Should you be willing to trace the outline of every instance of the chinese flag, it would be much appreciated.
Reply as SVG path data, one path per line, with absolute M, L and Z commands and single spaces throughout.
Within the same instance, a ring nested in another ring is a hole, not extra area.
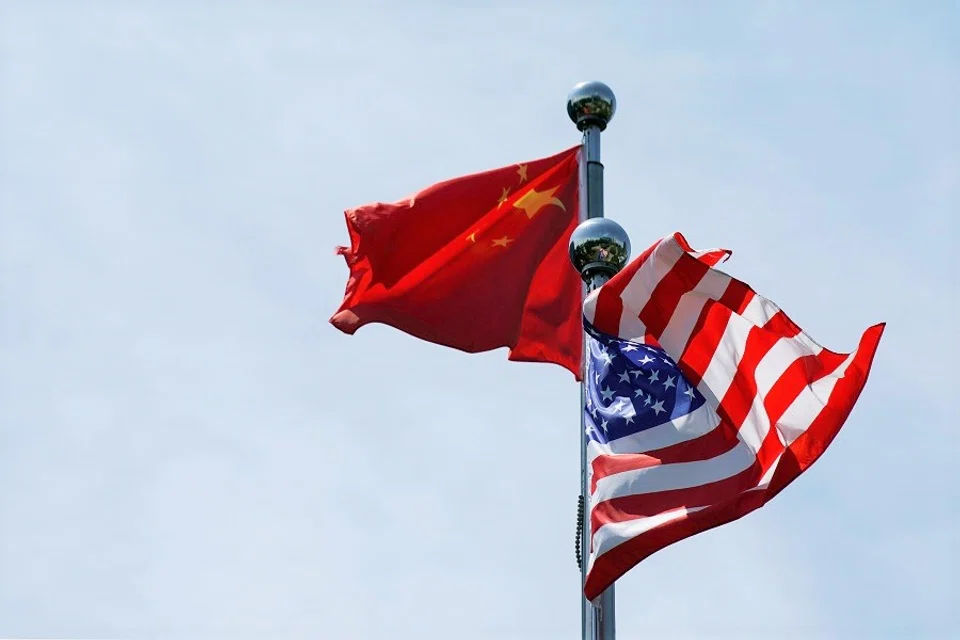
M 345 257 L 350 271 L 344 301 L 330 322 L 348 335 L 367 323 L 381 322 L 427 341 L 473 353 L 509 346 L 509 360 L 551 362 L 567 368 L 579 379 L 582 342 L 581 280 L 568 260 L 568 240 L 578 221 L 579 195 L 578 188 L 579 146 L 550 157 L 453 179 L 429 187 L 400 202 L 368 204 L 345 212 L 351 246 L 337 249 Z

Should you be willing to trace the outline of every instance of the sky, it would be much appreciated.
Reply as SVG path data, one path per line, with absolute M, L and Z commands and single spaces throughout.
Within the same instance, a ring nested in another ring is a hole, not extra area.
M 616 92 L 619 109 L 603 137 L 607 213 L 628 231 L 636 254 L 664 235 L 681 230 L 695 248 L 728 247 L 735 252 L 723 268 L 774 301 L 826 348 L 849 352 L 869 324 L 888 322 L 866 389 L 837 439 L 815 465 L 765 507 L 740 520 L 662 549 L 617 582 L 618 638 L 946 638 L 960 626 L 957 362 L 958 273 L 955 264 L 960 193 L 960 7 L 957 2 L 531 2 L 505 3 L 112 2 L 0 1 L 0 638 L 378 638 L 553 639 L 579 637 L 579 577 L 573 551 L 579 460 L 578 387 L 568 372 L 555 365 L 507 362 L 505 350 L 467 355 L 373 324 L 348 337 L 327 324 L 342 298 L 348 270 L 333 248 L 348 241 L 342 211 L 365 202 L 396 200 L 440 180 L 554 154 L 580 141 L 564 110 L 567 91 L 580 80 L 602 80 Z

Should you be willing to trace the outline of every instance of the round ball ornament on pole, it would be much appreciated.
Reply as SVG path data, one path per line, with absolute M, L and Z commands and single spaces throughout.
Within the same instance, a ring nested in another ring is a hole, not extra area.
M 582 132 L 589 126 L 597 126 L 602 132 L 616 112 L 616 100 L 612 90 L 604 83 L 595 81 L 578 83 L 568 95 L 567 106 L 567 114 Z
M 602 284 L 622 269 L 628 262 L 631 248 L 629 238 L 625 230 L 616 222 L 607 218 L 591 218 L 578 225 L 571 235 L 569 246 L 569 255 L 571 261 L 591 290 Z

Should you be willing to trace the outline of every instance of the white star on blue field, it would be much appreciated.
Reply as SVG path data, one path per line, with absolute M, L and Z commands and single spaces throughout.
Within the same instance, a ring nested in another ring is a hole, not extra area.
M 587 324 L 587 376 L 593 377 L 593 384 L 587 385 L 585 404 L 585 427 L 587 438 L 602 443 L 631 435 L 689 414 L 704 403 L 704 398 L 684 377 L 675 362 L 659 347 L 620 340 L 602 333 Z

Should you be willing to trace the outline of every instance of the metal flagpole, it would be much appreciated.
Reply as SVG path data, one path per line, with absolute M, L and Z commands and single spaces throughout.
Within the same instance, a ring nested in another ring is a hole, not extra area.
M 614 115 L 616 107 L 615 96 L 609 87 L 599 82 L 584 82 L 575 86 L 568 96 L 567 107 L 568 114 L 583 134 L 580 182 L 581 203 L 585 203 L 585 218 L 572 234 L 570 244 L 570 259 L 580 273 L 588 292 L 600 287 L 624 266 L 629 256 L 630 246 L 626 232 L 614 221 L 604 218 L 603 199 L 603 167 L 600 156 L 600 135 Z M 581 567 L 581 592 L 586 576 L 590 545 L 588 474 L 585 404 L 586 394 L 586 365 L 588 354 L 584 352 L 584 379 L 581 384 L 580 426 L 581 492 L 578 513 L 578 561 Z M 593 604 L 581 596 L 581 628 L 583 640 L 615 640 L 615 592 L 612 584 Z

